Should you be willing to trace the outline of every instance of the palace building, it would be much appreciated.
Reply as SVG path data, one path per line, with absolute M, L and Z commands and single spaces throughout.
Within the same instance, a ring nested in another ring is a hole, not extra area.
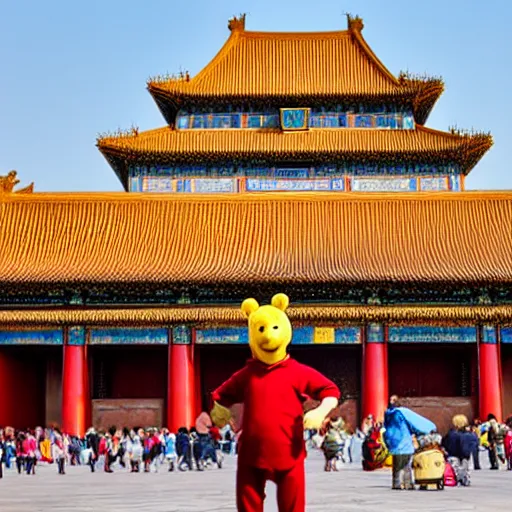
M 28 187 L 17 193 L 12 173 L 0 183 L 0 423 L 22 427 L 56 423 L 69 433 L 82 433 L 92 421 L 98 426 L 127 424 L 189 426 L 209 402 L 209 393 L 250 356 L 240 302 L 251 296 L 264 303 L 277 291 L 289 294 L 294 335 L 291 355 L 325 373 L 340 386 L 344 399 L 341 412 L 353 425 L 370 413 L 381 419 L 390 393 L 400 394 L 408 405 L 431 417 L 443 429 L 454 411 L 473 417 L 512 414 L 512 193 L 465 191 L 464 179 L 493 144 L 490 134 L 437 131 L 424 125 L 444 87 L 441 79 L 390 73 L 365 41 L 360 17 L 348 17 L 348 30 L 334 32 L 276 33 L 246 31 L 244 15 L 229 21 L 230 36 L 217 55 L 193 78 L 187 73 L 151 79 L 147 87 L 166 121 L 164 127 L 144 132 L 135 129 L 99 137 L 97 145 L 126 189 L 121 193 L 32 193 Z

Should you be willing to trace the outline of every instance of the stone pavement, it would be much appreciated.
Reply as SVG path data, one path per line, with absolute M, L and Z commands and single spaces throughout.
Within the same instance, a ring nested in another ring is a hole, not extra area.
M 69 467 L 65 476 L 58 475 L 55 467 L 40 467 L 36 476 L 19 476 L 11 471 L 0 482 L 0 512 L 127 512 L 131 511 L 164 512 L 235 512 L 234 499 L 235 459 L 228 457 L 222 470 L 212 469 L 203 472 L 180 472 L 170 473 L 161 471 L 157 474 L 129 474 L 119 469 L 113 474 L 96 473 L 92 475 L 86 467 Z M 320 512 L 439 511 L 510 511 L 512 499 L 512 472 L 503 471 L 493 472 L 487 469 L 472 473 L 472 488 L 449 488 L 442 491 L 390 491 L 390 471 L 364 473 L 358 464 L 344 466 L 338 473 L 323 473 L 322 468 L 322 457 L 317 451 L 310 455 L 307 464 L 308 512 Z M 266 512 L 276 512 L 274 487 L 269 484 Z

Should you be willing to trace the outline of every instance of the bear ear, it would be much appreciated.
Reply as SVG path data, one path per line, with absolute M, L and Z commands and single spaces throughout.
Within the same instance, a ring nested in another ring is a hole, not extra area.
M 241 309 L 246 316 L 248 317 L 259 308 L 259 304 L 258 303 L 255 299 L 251 298 L 245 300 L 244 301 L 241 306 Z
M 282 311 L 286 310 L 289 304 L 289 300 L 288 296 L 282 293 L 280 293 L 273 296 L 271 301 L 271 305 Z

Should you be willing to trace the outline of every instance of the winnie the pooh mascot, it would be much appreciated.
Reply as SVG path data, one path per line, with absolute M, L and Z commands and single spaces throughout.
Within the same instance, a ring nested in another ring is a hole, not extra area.
M 221 428 L 230 420 L 229 407 L 237 403 L 244 403 L 243 424 L 238 453 L 237 484 L 237 511 L 242 512 L 263 512 L 266 480 L 274 481 L 277 487 L 278 512 L 305 512 L 305 479 L 304 462 L 306 454 L 303 433 L 304 429 L 319 429 L 332 409 L 337 406 L 340 395 L 337 386 L 317 371 L 290 358 L 286 350 L 292 339 L 292 328 L 288 317 L 285 312 L 290 299 L 284 294 L 277 294 L 272 298 L 271 305 L 260 306 L 255 299 L 246 299 L 242 305 L 242 310 L 248 318 L 249 343 L 253 358 L 241 369 L 214 391 L 212 395 L 214 406 L 211 412 L 212 421 Z M 307 396 L 322 402 L 317 408 L 303 415 L 303 403 Z

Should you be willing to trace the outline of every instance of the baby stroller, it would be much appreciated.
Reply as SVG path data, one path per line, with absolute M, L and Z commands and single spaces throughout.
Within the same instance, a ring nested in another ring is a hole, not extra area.
M 444 454 L 440 448 L 441 436 L 434 433 L 418 439 L 419 448 L 413 458 L 413 466 L 415 483 L 419 485 L 421 490 L 427 490 L 430 485 L 435 485 L 438 490 L 444 490 L 444 478 L 446 466 Z

